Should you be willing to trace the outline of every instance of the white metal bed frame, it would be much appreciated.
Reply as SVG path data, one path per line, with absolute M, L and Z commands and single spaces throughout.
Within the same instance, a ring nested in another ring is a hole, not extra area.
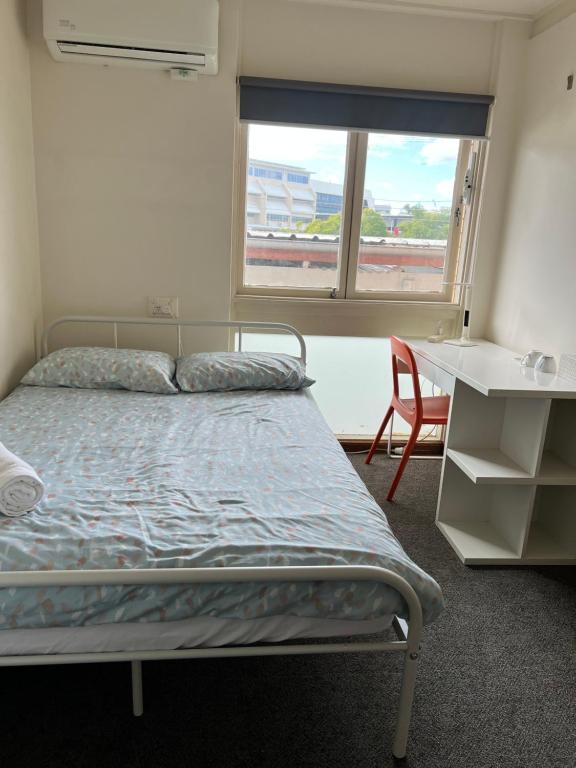
M 122 569 L 0 572 L 0 587 L 25 587 L 160 584 L 194 584 L 240 582 L 367 581 L 385 583 L 400 593 L 408 608 L 408 622 L 395 616 L 393 625 L 398 639 L 387 641 L 330 642 L 306 644 L 297 643 L 168 650 L 129 651 L 0 656 L 0 667 L 131 661 L 133 714 L 137 716 L 143 715 L 142 662 L 148 660 L 172 660 L 177 659 L 376 652 L 400 652 L 405 657 L 392 753 L 397 758 L 404 758 L 406 751 L 422 631 L 422 611 L 418 595 L 403 577 L 387 569 L 371 566 L 284 566 L 279 567 L 241 567 L 142 569 Z M 289 325 L 274 323 L 219 321 L 162 320 L 141 318 L 67 316 L 57 320 L 47 327 L 42 337 L 42 353 L 47 354 L 50 335 L 54 328 L 65 323 L 113 324 L 114 346 L 118 349 L 118 325 L 163 325 L 176 327 L 178 353 L 182 352 L 181 327 L 218 327 L 234 329 L 238 332 L 238 349 L 242 349 L 242 330 L 247 329 L 281 331 L 293 334 L 299 342 L 301 360 L 306 361 L 306 346 L 302 335 Z

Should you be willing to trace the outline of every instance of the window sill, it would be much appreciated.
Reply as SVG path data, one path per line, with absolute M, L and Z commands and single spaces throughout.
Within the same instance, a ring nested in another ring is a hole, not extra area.
M 345 299 L 237 295 L 232 299 L 232 318 L 236 320 L 274 322 L 283 322 L 293 325 L 304 334 L 317 335 L 361 336 L 381 336 L 400 335 L 420 337 L 437 333 L 438 324 L 442 324 L 446 334 L 450 335 L 455 333 L 459 325 L 460 305 L 447 302 Z
M 412 299 L 352 298 L 325 298 L 316 296 L 312 297 L 264 294 L 243 294 L 237 293 L 233 298 L 233 302 L 241 304 L 254 302 L 271 303 L 282 303 L 305 306 L 315 305 L 321 307 L 364 307 L 376 306 L 422 308 L 443 308 L 458 313 L 461 306 L 457 303 L 440 300 L 436 301 Z

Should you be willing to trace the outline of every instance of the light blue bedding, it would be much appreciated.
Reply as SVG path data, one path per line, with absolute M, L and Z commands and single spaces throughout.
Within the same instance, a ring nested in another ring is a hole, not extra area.
M 0 518 L 0 570 L 367 564 L 387 567 L 407 578 L 421 599 L 426 622 L 434 619 L 443 609 L 442 593 L 436 582 L 411 561 L 393 535 L 382 511 L 367 491 L 306 391 L 249 391 L 168 396 L 121 391 L 83 390 L 21 386 L 0 405 L 0 441 L 39 471 L 48 491 L 39 508 L 21 519 Z M 200 615 L 247 619 L 283 614 L 317 618 L 371 619 L 394 613 L 405 616 L 405 605 L 395 590 L 371 583 L 312 583 L 308 584 L 256 584 L 80 587 L 0 589 L 0 629 L 90 625 L 117 622 L 177 620 Z

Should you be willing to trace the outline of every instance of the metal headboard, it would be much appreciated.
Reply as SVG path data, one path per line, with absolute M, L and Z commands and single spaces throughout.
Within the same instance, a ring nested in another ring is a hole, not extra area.
M 238 351 L 242 351 L 243 330 L 247 329 L 268 330 L 292 334 L 298 340 L 300 347 L 300 359 L 306 364 L 306 345 L 303 336 L 294 328 L 287 324 L 269 322 L 191 320 L 127 317 L 88 316 L 64 316 L 50 323 L 43 332 L 41 345 L 42 357 L 48 354 L 50 336 L 55 328 L 64 324 L 78 323 L 97 324 L 108 324 L 112 326 L 114 347 L 118 349 L 118 327 L 122 325 L 148 325 L 172 327 L 176 329 L 177 355 L 183 354 L 182 335 L 182 327 L 215 327 L 235 329 L 238 334 Z

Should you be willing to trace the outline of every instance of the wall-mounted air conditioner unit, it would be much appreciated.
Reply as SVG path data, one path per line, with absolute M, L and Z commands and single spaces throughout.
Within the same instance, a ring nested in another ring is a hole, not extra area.
M 174 69 L 193 70 L 202 74 L 216 74 L 218 70 L 218 0 L 43 0 L 43 18 L 44 36 L 52 56 L 58 61 L 77 62 L 143 67 L 169 70 Z

